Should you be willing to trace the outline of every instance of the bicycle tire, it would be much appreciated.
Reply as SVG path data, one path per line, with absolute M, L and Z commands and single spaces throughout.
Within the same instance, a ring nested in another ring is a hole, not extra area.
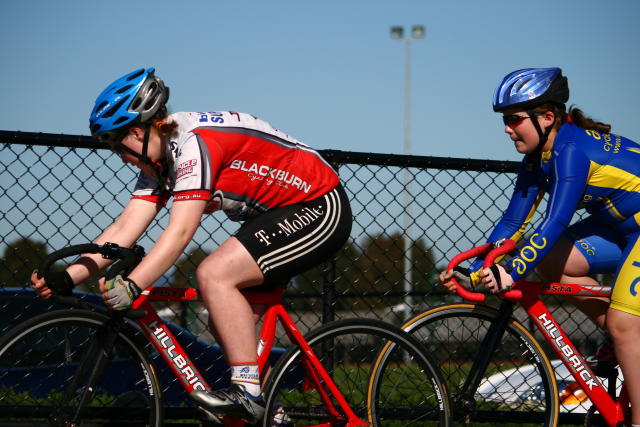
M 420 341 L 434 358 L 444 374 L 450 393 L 450 398 L 455 425 L 478 422 L 492 425 L 509 422 L 520 423 L 541 423 L 546 427 L 558 426 L 559 396 L 554 371 L 544 351 L 536 339 L 522 325 L 512 318 L 508 322 L 506 331 L 484 375 L 478 390 L 470 400 L 468 396 L 460 396 L 460 390 L 489 325 L 497 320 L 500 312 L 487 306 L 470 304 L 455 304 L 435 308 L 419 314 L 404 324 L 402 328 Z M 539 376 L 540 381 L 533 384 Z
M 0 417 L 18 422 L 22 425 L 65 425 L 75 412 L 74 407 L 92 366 L 86 369 L 82 383 L 70 391 L 72 395 L 70 402 L 58 411 L 58 407 L 78 369 L 93 336 L 99 339 L 106 334 L 111 319 L 101 314 L 82 310 L 61 310 L 40 315 L 22 323 L 5 335 L 0 341 Z M 83 416 L 84 425 L 143 425 L 153 427 L 163 427 L 164 408 L 159 382 L 152 362 L 133 332 L 124 326 L 119 333 L 112 354 L 96 386 L 92 399 Z
M 369 426 L 436 426 L 449 427 L 451 423 L 450 408 L 443 376 L 434 361 L 430 359 L 418 341 L 397 327 L 381 321 L 366 319 L 349 319 L 330 323 L 308 333 L 305 338 L 313 351 L 320 360 L 354 413 Z M 264 393 L 267 409 L 262 426 L 267 427 L 275 421 L 281 425 L 291 421 L 297 426 L 324 424 L 330 419 L 327 408 L 319 397 L 319 390 L 331 394 L 324 381 L 317 382 L 305 372 L 302 366 L 305 356 L 300 346 L 295 344 L 281 357 L 268 378 Z M 390 346 L 395 349 L 393 365 L 387 365 L 386 377 L 374 363 L 381 351 L 389 351 Z M 378 378 L 395 385 L 393 392 L 388 384 L 377 388 L 376 393 L 390 392 L 388 396 L 374 395 L 374 404 L 367 400 L 372 378 L 377 372 Z M 340 416 L 344 416 L 334 396 L 329 396 Z

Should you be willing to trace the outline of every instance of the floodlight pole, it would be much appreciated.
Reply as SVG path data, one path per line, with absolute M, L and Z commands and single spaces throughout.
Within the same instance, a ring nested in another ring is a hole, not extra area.
M 398 41 L 404 41 L 406 46 L 405 61 L 405 155 L 411 155 L 411 43 L 420 40 L 424 37 L 425 31 L 423 26 L 414 26 L 411 37 L 403 37 L 404 29 L 401 27 L 392 27 L 391 32 L 392 38 Z M 413 263 L 411 253 L 413 244 L 411 240 L 411 228 L 412 224 L 411 211 L 411 174 L 408 167 L 406 167 L 404 177 L 405 190 L 404 193 L 404 226 L 405 230 L 403 267 L 404 272 L 404 291 L 407 295 L 413 288 L 412 277 L 412 271 Z M 412 308 L 411 304 L 412 302 L 410 296 L 405 296 L 404 303 L 406 315 L 410 314 Z

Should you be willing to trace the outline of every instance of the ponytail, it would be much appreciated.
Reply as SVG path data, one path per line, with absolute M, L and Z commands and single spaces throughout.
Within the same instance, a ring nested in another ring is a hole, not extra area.
M 567 114 L 565 104 L 560 104 L 546 103 L 533 109 L 534 113 L 542 115 L 543 114 L 550 111 L 555 113 L 556 117 L 553 127 L 557 132 L 563 124 L 570 122 L 583 129 L 594 130 L 600 133 L 607 134 L 612 130 L 610 125 L 595 121 L 587 116 L 578 108 L 570 107 L 569 111 Z
M 584 115 L 584 113 L 579 109 L 572 106 L 570 109 L 568 114 L 570 118 L 571 123 L 573 123 L 579 127 L 585 129 L 591 129 L 603 134 L 607 134 L 611 132 L 611 125 L 605 124 L 601 122 L 598 122 Z
M 160 131 L 161 134 L 166 135 L 173 133 L 178 129 L 179 125 L 177 122 L 168 120 L 170 116 L 168 111 L 165 116 L 161 119 L 157 119 L 153 121 L 153 126 Z

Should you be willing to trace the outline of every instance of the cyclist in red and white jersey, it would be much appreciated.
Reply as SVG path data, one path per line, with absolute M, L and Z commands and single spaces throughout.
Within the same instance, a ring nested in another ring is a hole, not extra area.
M 257 362 L 255 325 L 264 313 L 266 306 L 249 304 L 239 291 L 246 288 L 269 289 L 286 284 L 290 278 L 314 267 L 335 254 L 347 241 L 352 226 L 352 217 L 348 198 L 335 171 L 315 150 L 253 116 L 237 112 L 166 113 L 169 90 L 151 68 L 138 70 L 117 80 L 98 97 L 90 119 L 91 132 L 94 137 L 107 142 L 122 159 L 141 170 L 131 199 L 118 219 L 97 238 L 96 243 L 112 242 L 129 248 L 139 239 L 169 199 L 173 197 L 169 223 L 148 254 L 126 279 L 120 276 L 106 283 L 104 277 L 99 282 L 105 303 L 115 310 L 129 308 L 137 297 L 171 268 L 191 241 L 204 215 L 221 209 L 232 221 L 245 221 L 239 231 L 223 243 L 200 264 L 196 274 L 197 282 L 210 316 L 208 325 L 232 368 L 231 388 L 214 392 L 194 391 L 190 396 L 210 419 L 217 419 L 212 414 L 237 416 L 254 423 L 264 415 L 264 408 Z M 47 281 L 79 283 L 96 274 L 111 262 L 96 255 L 85 255 L 65 271 L 48 276 Z M 33 287 L 45 299 L 51 296 L 45 281 L 33 275 Z
M 178 130 L 167 139 L 166 160 L 172 167 L 166 181 L 160 186 L 157 175 L 142 173 L 134 192 L 134 197 L 154 201 L 166 201 L 170 194 L 174 194 L 174 200 L 207 200 L 205 214 L 221 209 L 233 221 L 244 221 L 274 208 L 313 200 L 333 190 L 340 182 L 335 172 L 316 151 L 279 131 L 267 123 L 248 114 L 231 112 L 209 112 L 205 113 L 177 113 L 170 116 L 170 120 L 178 126 Z

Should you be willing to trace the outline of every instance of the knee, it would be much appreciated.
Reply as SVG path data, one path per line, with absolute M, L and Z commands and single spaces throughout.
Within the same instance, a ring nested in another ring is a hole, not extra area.
M 606 327 L 610 334 L 614 344 L 623 344 L 629 342 L 637 343 L 640 338 L 640 317 L 625 313 L 616 310 L 610 309 L 607 314 L 606 323 Z
M 628 339 L 628 331 L 624 326 L 624 325 L 619 322 L 615 322 L 607 321 L 607 329 L 609 333 L 614 344 L 621 344 L 625 343 Z
M 204 293 L 214 293 L 227 291 L 235 288 L 235 284 L 231 279 L 231 275 L 217 268 L 210 268 L 212 264 L 202 263 L 196 271 L 196 278 L 200 291 Z
M 215 270 L 213 271 L 205 267 L 207 266 L 203 263 L 197 268 L 196 273 L 196 278 L 198 285 L 199 289 L 203 292 L 208 292 L 214 290 L 221 283 L 217 279 Z

